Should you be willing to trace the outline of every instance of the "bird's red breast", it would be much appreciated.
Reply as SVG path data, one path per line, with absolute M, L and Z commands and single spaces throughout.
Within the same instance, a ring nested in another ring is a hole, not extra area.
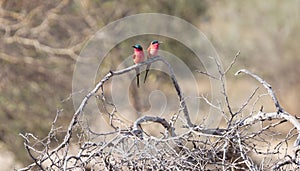
M 155 43 L 157 44 L 150 44 L 149 48 L 147 49 L 148 55 L 149 57 L 153 57 L 158 55 L 159 47 L 159 43 Z
M 140 63 L 144 61 L 144 52 L 143 51 L 138 49 L 134 49 L 134 53 L 133 56 L 134 62 L 135 64 Z

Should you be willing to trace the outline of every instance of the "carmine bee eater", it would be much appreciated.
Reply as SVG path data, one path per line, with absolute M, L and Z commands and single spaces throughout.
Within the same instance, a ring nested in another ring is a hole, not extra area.
M 144 54 L 142 46 L 138 44 L 135 45 L 131 47 L 135 48 L 134 49 L 133 59 L 135 64 L 142 63 L 140 62 L 144 62 Z M 140 73 L 139 68 L 134 69 L 136 70 L 137 86 L 138 88 L 139 86 L 139 77 Z
M 156 40 L 153 40 L 150 44 L 150 45 L 147 50 L 148 53 L 147 56 L 148 59 L 154 57 L 158 55 L 159 47 L 160 43 L 163 43 Z M 145 83 L 151 64 L 148 64 L 146 68 L 146 72 L 144 80 L 144 84 Z

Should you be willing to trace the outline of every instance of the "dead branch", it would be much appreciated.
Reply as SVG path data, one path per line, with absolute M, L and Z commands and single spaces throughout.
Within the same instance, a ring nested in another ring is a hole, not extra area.
M 24 38 L 16 36 L 12 37 L 6 38 L 3 39 L 5 43 L 10 44 L 15 43 L 19 43 L 24 45 L 28 45 L 32 46 L 38 50 L 45 52 L 49 54 L 60 55 L 65 55 L 69 56 L 74 60 L 76 60 L 79 56 L 74 52 L 73 48 L 53 48 L 46 45 L 42 44 L 37 40 L 33 39 Z M 82 46 L 82 43 L 80 43 L 79 46 L 75 46 L 73 47 L 78 47 Z
M 133 125 L 133 132 L 138 131 L 138 132 L 142 130 L 140 128 L 143 122 L 153 122 L 160 123 L 169 133 L 171 137 L 172 135 L 172 137 L 176 136 L 174 132 L 174 128 L 172 128 L 168 122 L 164 119 L 159 117 L 149 116 L 144 116 L 140 118 L 135 121 Z
M 277 111 L 268 113 L 261 110 L 255 115 L 248 116 L 237 119 L 238 115 L 245 111 L 246 106 L 250 104 L 257 92 L 257 87 L 245 102 L 234 113 L 229 102 L 229 96 L 226 91 L 225 82 L 225 75 L 236 60 L 239 53 L 238 52 L 233 61 L 224 73 L 218 60 L 215 62 L 219 70 L 219 78 L 225 100 L 226 104 L 217 106 L 209 101 L 205 96 L 199 97 L 205 101 L 208 105 L 222 112 L 226 122 L 225 128 L 212 128 L 208 129 L 205 125 L 196 125 L 191 122 L 183 94 L 177 81 L 171 65 L 165 60 L 159 56 L 150 59 L 142 63 L 125 68 L 121 70 L 108 72 L 83 99 L 70 122 L 65 136 L 62 142 L 53 149 L 50 148 L 51 139 L 56 135 L 57 129 L 53 126 L 58 117 L 58 113 L 54 121 L 50 132 L 44 140 L 40 140 L 31 134 L 20 135 L 24 138 L 25 147 L 34 162 L 21 170 L 27 170 L 38 168 L 41 170 L 70 170 L 79 169 L 108 170 L 201 170 L 264 170 L 268 169 L 279 170 L 292 169 L 299 168 L 299 123 L 297 118 L 285 111 L 280 105 L 270 85 L 260 77 L 246 70 L 239 70 L 236 75 L 243 72 L 253 77 L 261 83 L 268 91 L 275 104 Z M 120 76 L 143 66 L 157 61 L 161 61 L 167 66 L 173 85 L 176 89 L 179 100 L 180 108 L 177 110 L 183 112 L 183 118 L 177 112 L 168 122 L 165 118 L 152 116 L 143 116 L 135 120 L 132 126 L 122 130 L 113 124 L 113 120 L 122 120 L 113 114 L 117 110 L 115 105 L 105 101 L 103 88 L 104 84 L 114 76 Z M 79 126 L 81 121 L 79 116 L 83 113 L 88 102 L 91 97 L 96 96 L 97 91 L 101 91 L 103 105 L 110 104 L 113 108 L 112 112 L 106 110 L 110 119 L 109 123 L 114 130 L 106 133 L 95 133 L 87 127 L 81 127 L 80 132 L 77 136 L 86 138 L 79 138 L 77 143 L 72 142 L 75 138 L 76 126 Z M 165 137 L 161 138 L 149 136 L 143 131 L 142 127 L 145 122 L 153 122 L 162 125 L 166 131 Z M 296 126 L 284 138 L 272 147 L 271 142 L 279 134 L 271 130 L 287 121 Z M 295 137 L 297 134 L 298 137 L 295 143 L 296 147 L 293 155 L 287 154 L 289 146 L 288 141 Z M 180 133 L 175 132 L 174 123 L 179 118 L 184 121 L 181 126 L 187 130 Z M 257 123 L 261 123 L 258 131 L 251 132 L 251 127 Z M 265 121 L 274 120 L 279 118 L 280 122 L 261 124 Z M 38 151 L 37 145 L 45 147 Z M 77 148 L 72 153 L 72 146 L 76 146 Z M 264 160 L 256 160 L 261 156 Z M 232 118 L 227 118 L 228 114 Z M 211 77 L 207 74 L 203 74 L 209 77 Z
M 178 94 L 180 101 L 180 103 L 183 108 L 185 118 L 189 126 L 192 125 L 182 93 L 175 77 L 175 75 L 172 69 L 170 64 L 160 56 L 158 56 L 150 59 L 142 63 L 137 64 L 123 69 L 118 71 L 110 71 L 110 72 L 106 74 L 104 78 L 100 80 L 93 90 L 90 91 L 84 98 L 78 108 L 74 114 L 72 119 L 69 125 L 65 136 L 63 142 L 50 152 L 49 151 L 49 155 L 42 159 L 41 159 L 40 163 L 44 162 L 44 161 L 50 157 L 55 154 L 63 148 L 67 148 L 66 149 L 64 157 L 64 161 L 66 158 L 69 145 L 73 132 L 73 130 L 78 122 L 78 117 L 83 113 L 84 109 L 87 104 L 89 99 L 97 93 L 100 89 L 111 77 L 124 74 L 142 66 L 151 63 L 158 61 L 162 61 L 165 65 L 166 64 L 170 72 L 170 75 L 172 79 L 175 88 Z M 134 131 L 138 131 L 138 125 L 140 125 L 142 121 L 143 122 L 147 121 L 147 120 L 161 123 L 168 131 L 172 130 L 169 124 L 163 119 L 156 117 L 157 118 L 150 117 L 146 117 L 136 121 L 134 127 Z M 174 133 L 170 131 L 171 135 L 174 135 Z M 27 143 L 25 143 L 25 146 L 27 146 Z M 39 166 L 42 168 L 40 165 Z
M 272 89 L 271 85 L 269 84 L 264 80 L 255 74 L 245 69 L 241 69 L 243 70 L 239 70 L 235 75 L 237 75 L 241 73 L 245 73 L 251 76 L 261 83 L 267 90 L 269 95 L 272 99 L 274 103 L 277 110 L 277 112 L 269 113 L 261 112 L 261 111 L 256 115 L 252 117 L 248 118 L 244 121 L 244 123 L 249 124 L 253 124 L 254 122 L 269 119 L 267 120 L 276 119 L 284 119 L 290 122 L 293 126 L 297 128 L 298 133 L 298 137 L 295 142 L 294 145 L 295 146 L 299 146 L 300 144 L 300 124 L 296 118 L 296 117 L 292 115 L 287 112 L 281 107 L 273 90 Z
M 268 93 L 271 97 L 273 101 L 278 112 L 281 112 L 283 110 L 280 105 L 270 84 L 269 84 L 264 80 L 255 74 L 245 69 L 242 69 L 238 71 L 234 74 L 237 75 L 241 74 L 239 73 L 244 73 L 249 75 L 256 79 L 258 81 L 267 89 Z

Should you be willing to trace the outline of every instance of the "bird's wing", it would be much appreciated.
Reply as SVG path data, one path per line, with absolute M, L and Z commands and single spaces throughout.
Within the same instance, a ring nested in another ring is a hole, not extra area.
M 150 56 L 151 47 L 149 46 L 147 50 L 148 53 L 147 54 L 148 59 Z

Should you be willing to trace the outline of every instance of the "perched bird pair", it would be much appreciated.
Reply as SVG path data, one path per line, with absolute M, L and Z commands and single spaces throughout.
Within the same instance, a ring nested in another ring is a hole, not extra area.
M 138 44 L 131 47 L 135 48 L 134 49 L 133 59 L 135 64 L 137 64 L 143 62 L 144 62 L 145 58 L 142 46 Z M 153 40 L 150 44 L 149 48 L 147 50 L 148 53 L 147 56 L 148 59 L 154 57 L 158 55 L 159 47 L 159 46 L 161 42 L 157 41 L 158 40 Z M 140 73 L 139 68 L 136 68 L 137 88 L 138 86 L 139 88 L 139 77 Z M 146 68 L 146 72 L 144 80 L 144 84 L 145 83 L 151 64 L 148 64 Z

